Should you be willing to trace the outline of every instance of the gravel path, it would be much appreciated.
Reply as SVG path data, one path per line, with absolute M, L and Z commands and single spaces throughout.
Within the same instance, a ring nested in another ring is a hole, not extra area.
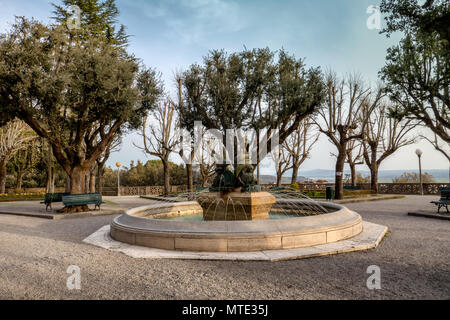
M 375 202 L 348 204 L 348 207 L 360 213 L 366 221 L 387 225 L 390 231 L 380 247 L 374 250 L 304 260 L 277 262 L 226 262 L 134 259 L 124 255 L 88 245 L 81 242 L 86 237 L 111 221 L 114 216 L 104 216 L 70 220 L 53 221 L 35 218 L 0 215 L 0 299 L 420 299 L 450 299 L 450 222 L 407 216 L 408 211 L 430 208 L 428 202 L 437 197 L 410 196 L 404 199 Z M 369 291 L 366 286 L 367 277 L 366 270 L 369 265 L 377 265 L 381 268 L 382 290 Z M 81 267 L 81 291 L 68 291 L 66 281 L 69 276 L 66 271 L 71 264 Z M 127 206 L 133 203 L 133 199 L 123 200 Z

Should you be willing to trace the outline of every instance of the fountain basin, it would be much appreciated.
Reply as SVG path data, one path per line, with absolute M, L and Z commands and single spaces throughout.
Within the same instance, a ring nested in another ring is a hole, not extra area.
M 304 217 L 294 217 L 286 219 L 275 220 L 235 221 L 178 221 L 153 218 L 158 215 L 177 216 L 200 214 L 203 210 L 196 200 L 191 202 L 169 203 L 161 203 L 132 209 L 112 221 L 110 234 L 113 239 L 129 244 L 160 249 L 200 252 L 245 252 L 301 248 L 335 242 L 351 238 L 361 233 L 363 229 L 362 219 L 357 213 L 337 204 L 327 203 L 318 203 L 330 213 Z M 305 200 L 297 200 L 301 203 L 305 203 Z

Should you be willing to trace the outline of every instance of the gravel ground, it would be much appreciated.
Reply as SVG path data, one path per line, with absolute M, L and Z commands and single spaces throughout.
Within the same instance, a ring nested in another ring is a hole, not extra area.
M 51 221 L 42 219 L 16 216 L 0 215 L 0 299 L 7 299 L 450 299 L 450 222 L 446 221 L 406 216 L 407 211 L 430 208 L 429 201 L 437 197 L 410 196 L 404 199 L 350 204 L 346 205 L 361 214 L 366 221 L 387 225 L 391 230 L 379 248 L 372 250 L 304 260 L 277 262 L 231 262 L 133 259 L 120 253 L 116 253 L 82 243 L 83 239 L 112 220 L 115 216 L 104 216 L 70 220 Z M 370 291 L 366 288 L 367 268 L 370 264 L 381 267 L 381 290 Z M 81 267 L 81 290 L 69 291 L 65 285 L 69 275 L 65 272 L 71 264 Z

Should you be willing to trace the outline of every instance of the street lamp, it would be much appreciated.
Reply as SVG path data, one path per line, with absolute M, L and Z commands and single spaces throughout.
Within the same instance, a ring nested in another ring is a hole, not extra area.
M 418 156 L 419 160 L 419 174 L 420 188 L 421 194 L 423 197 L 424 193 L 423 186 L 422 175 L 421 158 L 421 157 L 423 154 L 422 150 L 418 149 L 416 151 L 416 155 Z
M 117 196 L 120 196 L 120 170 L 121 164 L 122 163 L 118 162 L 116 164 L 117 169 L 118 167 L 117 176 Z

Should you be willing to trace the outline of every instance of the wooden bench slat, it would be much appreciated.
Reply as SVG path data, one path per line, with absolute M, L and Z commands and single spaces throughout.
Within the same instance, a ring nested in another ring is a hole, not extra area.
M 91 194 L 75 194 L 64 196 L 63 197 L 63 202 L 65 206 L 73 206 L 82 205 L 95 204 L 95 206 L 100 208 L 101 204 L 103 203 L 101 194 L 99 193 L 93 193 Z

